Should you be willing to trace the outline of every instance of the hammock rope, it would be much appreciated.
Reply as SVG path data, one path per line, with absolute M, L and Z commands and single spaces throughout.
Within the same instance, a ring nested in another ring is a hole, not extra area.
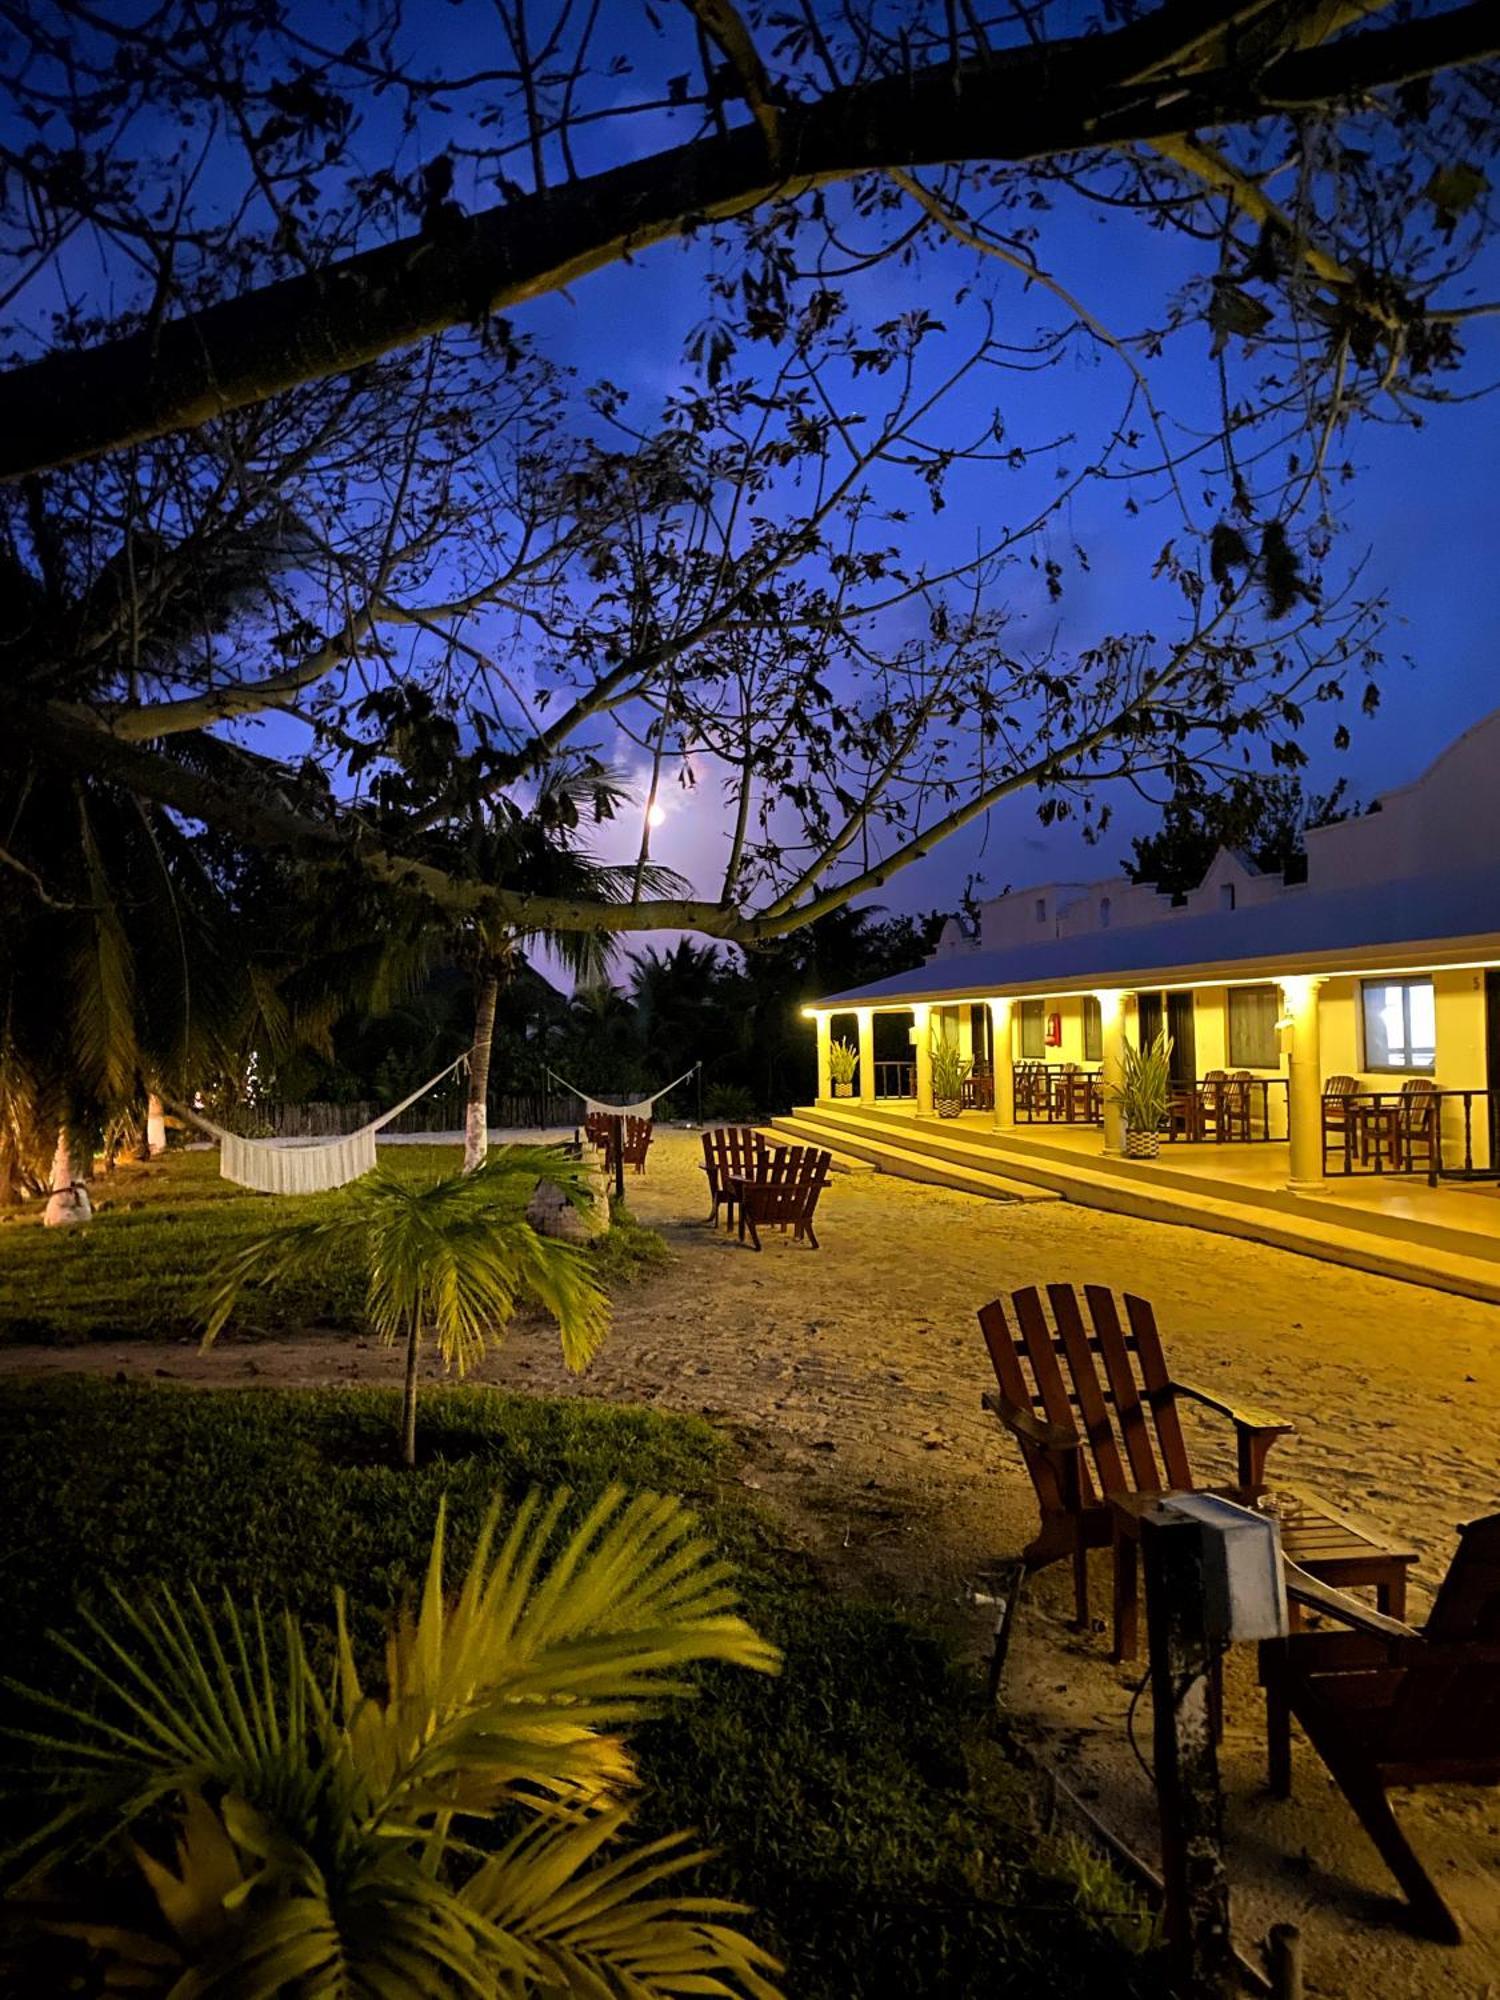
M 363 1176 L 376 1167 L 376 1134 L 446 1079 L 469 1064 L 468 1050 L 384 1113 L 352 1133 L 328 1140 L 252 1139 L 230 1132 L 190 1107 L 165 1098 L 164 1102 L 220 1143 L 220 1177 L 253 1190 L 275 1194 L 305 1194 L 331 1191 Z
M 612 1116 L 646 1118 L 654 1117 L 654 1104 L 701 1071 L 701 1061 L 695 1063 L 671 1083 L 647 1095 L 630 1100 L 619 1097 L 601 1097 L 582 1090 L 549 1067 L 544 1066 L 546 1075 L 568 1092 L 580 1098 L 591 1111 Z

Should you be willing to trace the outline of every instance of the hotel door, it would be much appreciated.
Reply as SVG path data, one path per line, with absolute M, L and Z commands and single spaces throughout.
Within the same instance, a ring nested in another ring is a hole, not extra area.
M 1485 972 L 1486 1035 L 1487 1039 L 1487 1088 L 1492 1093 L 1500 1093 L 1500 970 L 1492 968 Z
M 1193 994 L 1188 991 L 1175 991 L 1165 995 L 1165 1009 L 1160 992 L 1144 991 L 1138 995 L 1137 1028 L 1139 1046 L 1143 1049 L 1149 1048 L 1164 1025 L 1171 1039 L 1170 1076 L 1174 1084 L 1191 1084 L 1197 1080 Z
M 1167 994 L 1167 1030 L 1172 1042 L 1170 1072 L 1173 1083 L 1191 1086 L 1197 1079 L 1195 1036 L 1195 1001 L 1191 991 L 1174 991 Z

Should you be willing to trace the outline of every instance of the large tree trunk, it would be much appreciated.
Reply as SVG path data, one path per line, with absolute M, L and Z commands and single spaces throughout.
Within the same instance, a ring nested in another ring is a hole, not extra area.
M 59 1129 L 50 1181 L 51 1190 L 43 1218 L 46 1226 L 64 1226 L 89 1220 L 92 1213 L 86 1182 L 87 1169 L 90 1163 L 75 1136 L 65 1125 Z
M 472 1172 L 484 1163 L 488 1149 L 488 1092 L 494 1027 L 499 986 L 498 967 L 492 959 L 482 965 L 477 981 L 475 1034 L 471 1054 L 465 1120 L 464 1172 Z

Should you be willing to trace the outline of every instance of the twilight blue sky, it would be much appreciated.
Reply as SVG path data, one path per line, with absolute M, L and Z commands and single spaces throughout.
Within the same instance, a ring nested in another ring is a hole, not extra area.
M 1495 644 L 1496 509 L 1493 490 L 1500 403 L 1488 398 L 1428 411 L 1423 428 L 1369 423 L 1350 434 L 1346 446 L 1361 474 L 1342 494 L 1342 556 L 1368 560 L 1367 582 L 1391 597 L 1381 709 L 1374 719 L 1313 709 L 1305 736 L 1312 790 L 1346 775 L 1351 793 L 1364 799 L 1413 777 L 1461 730 L 1500 703 Z M 641 419 L 685 377 L 684 340 L 704 309 L 703 275 L 712 251 L 701 242 L 659 248 L 514 313 L 514 323 L 587 383 L 605 375 L 631 390 Z M 1116 358 L 1080 348 L 1042 375 L 974 381 L 947 417 L 954 433 L 970 432 L 997 400 L 1005 410 L 1008 438 L 1027 443 L 1071 430 L 1078 440 L 1020 477 L 991 467 L 960 469 L 943 516 L 913 512 L 903 553 L 913 560 L 949 558 L 956 537 L 972 537 L 984 523 L 1013 518 L 1117 416 L 1123 377 Z M 1086 546 L 1091 564 L 1054 609 L 1025 567 L 1009 575 L 1014 639 L 1038 648 L 1054 639 L 1064 653 L 1114 630 L 1162 629 L 1162 589 L 1149 578 L 1156 550 L 1178 524 L 1159 507 L 1127 520 L 1115 492 L 1090 487 L 1047 535 Z M 1018 798 L 899 877 L 878 898 L 895 910 L 952 904 L 971 869 L 981 871 L 988 894 L 1033 880 L 1112 872 L 1153 811 L 1128 791 L 1113 799 L 1114 825 L 1092 849 L 1072 826 L 1040 827 L 1032 803 Z M 1065 203 L 1042 218 L 1041 261 L 1113 329 L 1127 335 L 1160 318 L 1167 298 L 1212 255 L 1121 213 Z M 923 305 L 957 329 L 973 321 L 979 296 L 993 297 L 1002 329 L 1019 341 L 1072 316 L 1010 274 L 954 244 L 927 256 L 916 272 L 888 263 L 850 284 L 851 303 L 866 323 Z M 669 789 L 655 856 L 711 892 L 722 864 L 723 821 L 711 787 L 688 795 Z M 387 167 L 404 176 L 464 132 L 473 105 L 400 134 L 386 100 L 356 131 L 339 169 Z M 1176 338 L 1155 379 L 1162 404 L 1188 423 L 1211 415 L 1216 388 L 1205 327 Z M 665 7 L 659 36 L 630 0 L 625 38 L 640 61 L 637 83 L 620 82 L 621 101 L 693 60 L 684 11 Z M 486 15 L 439 0 L 411 0 L 425 59 L 463 69 L 484 55 L 472 27 Z M 642 153 L 690 134 L 696 115 L 662 113 L 623 127 L 597 127 L 580 144 L 583 171 L 618 157 L 622 141 Z M 1471 392 L 1500 377 L 1500 326 L 1485 320 L 1473 329 L 1462 388 Z M 306 18 L 328 29 L 358 12 L 357 0 L 309 0 Z M 1485 296 L 1500 296 L 1500 255 L 1476 276 Z M 456 191 L 470 206 L 494 200 L 493 183 L 462 185 Z M 1351 723 L 1353 747 L 1340 756 L 1330 743 L 1338 719 Z M 237 178 L 228 168 L 222 190 L 205 175 L 204 199 L 230 198 Z M 621 828 L 616 852 L 633 852 L 634 832 Z M 1257 363 L 1240 359 L 1242 385 L 1253 381 Z M 605 745 L 639 769 L 639 753 Z M 157 136 L 165 148 L 176 135 L 163 123 Z M 89 289 L 100 273 L 73 273 Z

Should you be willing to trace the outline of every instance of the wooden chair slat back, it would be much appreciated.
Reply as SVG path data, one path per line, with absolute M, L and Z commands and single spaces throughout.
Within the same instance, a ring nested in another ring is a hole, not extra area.
M 1175 1393 L 1150 1301 L 1125 1293 L 1124 1302 L 1146 1400 L 1153 1416 L 1168 1490 L 1192 1490 L 1194 1482 Z M 1095 1292 L 1114 1303 L 1105 1288 L 1089 1288 L 1091 1311 Z
M 995 1299 L 981 1309 L 977 1315 L 1002 1395 L 1016 1408 L 1034 1412 L 1038 1398 L 1020 1363 L 1025 1344 L 1014 1337 L 1001 1299 Z M 1044 1515 L 1065 1508 L 1068 1503 L 1057 1455 L 1040 1450 L 1022 1438 L 1020 1448 L 1037 1493 L 1038 1502 Z M 1072 1427 L 1071 1412 L 1067 1420 Z
M 1437 1102 L 1435 1085 L 1429 1077 L 1408 1078 L 1401 1086 L 1398 1105 L 1398 1118 L 1401 1131 L 1409 1135 L 1425 1131 L 1433 1118 Z
M 1127 1490 L 1131 1483 L 1123 1465 L 1100 1379 L 1096 1359 L 1073 1287 L 1054 1284 L 1047 1288 L 1058 1338 L 1073 1384 L 1072 1399 L 1082 1420 L 1082 1427 L 1092 1453 L 1102 1494 Z
M 1123 1438 L 1132 1476 L 1128 1483 L 1138 1492 L 1161 1491 L 1163 1482 L 1152 1444 L 1150 1423 L 1137 1379 L 1136 1358 L 1131 1354 L 1114 1297 L 1105 1287 L 1087 1286 L 1086 1296 L 1095 1332 L 1095 1342 L 1113 1398 L 1115 1417 Z M 1069 1292 L 1074 1313 L 1079 1308 L 1070 1288 L 1058 1287 L 1056 1293 Z
M 705 1154 L 711 1153 L 711 1174 L 716 1175 L 720 1188 L 727 1188 L 732 1181 L 758 1172 L 766 1149 L 765 1142 L 752 1127 L 720 1127 L 704 1134 Z
M 1357 1080 L 1351 1075 L 1333 1075 L 1324 1080 L 1323 1093 L 1324 1097 L 1346 1097 L 1355 1095 L 1357 1090 Z
M 1012 1302 L 1021 1336 L 1015 1350 L 1029 1361 L 1034 1387 L 1025 1401 L 1041 1406 L 1042 1414 L 1049 1423 L 1078 1432 L 1079 1425 L 1071 1397 L 1059 1366 L 1053 1331 L 1048 1322 L 1038 1290 L 1027 1287 L 1012 1294 Z M 1098 1503 L 1086 1462 L 1080 1466 L 1081 1501 L 1087 1507 Z

